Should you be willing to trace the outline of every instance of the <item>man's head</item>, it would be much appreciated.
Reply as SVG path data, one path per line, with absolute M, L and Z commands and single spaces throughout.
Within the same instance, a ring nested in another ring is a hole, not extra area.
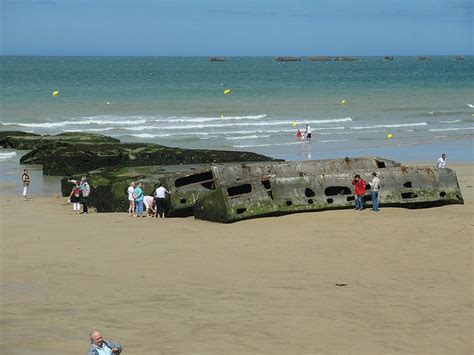
M 356 179 L 360 179 L 361 178 L 359 174 L 357 174 L 353 177 Z
M 84 175 L 81 179 L 82 182 L 86 182 L 87 180 L 87 179 Z
M 102 347 L 103 343 L 103 339 L 102 335 L 99 330 L 95 329 L 90 332 L 90 337 L 91 343 L 92 343 L 100 347 Z
M 28 173 L 28 169 L 24 169 L 24 173 L 27 174 Z
M 446 158 L 446 154 L 443 153 L 441 156 L 445 161 Z
M 373 171 L 372 176 L 376 177 L 374 176 L 377 176 L 377 174 L 378 173 L 374 172 Z

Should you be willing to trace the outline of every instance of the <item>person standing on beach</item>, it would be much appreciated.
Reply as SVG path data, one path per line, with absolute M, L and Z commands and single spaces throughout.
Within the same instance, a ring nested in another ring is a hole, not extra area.
M 89 333 L 90 339 L 90 344 L 88 352 L 88 355 L 101 355 L 105 354 L 109 355 L 116 354 L 120 354 L 123 349 L 121 344 L 107 339 L 103 339 L 102 335 L 99 330 L 95 329 Z
M 22 176 L 23 190 L 22 196 L 23 195 L 25 201 L 27 200 L 28 190 L 30 182 L 30 178 L 28 174 L 28 170 L 26 169 L 25 168 Z
M 158 187 L 155 191 L 154 197 L 155 195 L 156 215 L 154 216 L 161 218 L 165 218 L 166 204 L 166 194 L 170 194 L 169 193 L 167 189 L 163 187 L 161 183 L 159 183 Z
M 363 197 L 365 193 L 366 189 L 366 182 L 361 178 L 359 174 L 356 174 L 353 180 L 352 181 L 352 185 L 356 188 L 354 189 L 355 201 L 355 209 L 358 210 L 363 210 L 364 208 L 364 202 Z
M 135 204 L 133 194 L 136 186 L 135 182 L 131 182 L 127 190 L 129 205 L 129 209 L 128 209 L 130 217 L 132 217 L 134 213 L 135 209 Z
M 88 184 L 87 179 L 86 177 L 82 177 L 81 179 L 81 183 L 82 199 L 81 201 L 83 206 L 83 212 L 80 213 L 83 213 L 88 214 L 88 199 L 91 191 L 89 183 Z
M 446 154 L 443 153 L 440 158 L 439 158 L 437 162 L 437 166 L 438 168 L 442 168 L 442 169 L 446 168 L 447 164 L 447 161 Z
M 380 186 L 380 180 L 377 176 L 377 172 L 373 172 L 372 175 L 373 177 L 371 182 L 370 183 L 371 191 L 372 207 L 372 211 L 376 212 L 380 211 L 378 207 L 378 194 Z
M 73 204 L 73 211 L 75 214 L 79 214 L 81 205 L 82 195 L 81 185 L 80 181 L 76 181 L 75 185 L 73 188 L 69 197 L 69 199 Z
M 134 190 L 133 194 L 135 205 L 135 215 L 136 217 L 140 217 L 142 215 L 143 211 L 143 202 L 144 194 L 142 188 L 142 183 L 138 183 L 135 189 Z

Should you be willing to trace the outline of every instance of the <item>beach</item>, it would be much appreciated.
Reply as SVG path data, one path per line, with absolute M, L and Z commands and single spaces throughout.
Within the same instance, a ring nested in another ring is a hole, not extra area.
M 425 209 L 382 208 L 381 212 L 345 210 L 304 213 L 245 221 L 226 225 L 197 220 L 192 217 L 159 220 L 152 218 L 131 218 L 125 213 L 74 215 L 65 198 L 53 195 L 35 196 L 26 202 L 20 196 L 4 194 L 1 200 L 1 354 L 83 354 L 87 351 L 89 330 L 99 328 L 105 336 L 123 343 L 125 354 L 467 354 L 473 353 L 473 202 L 474 171 L 472 163 L 449 164 L 457 173 L 465 204 Z

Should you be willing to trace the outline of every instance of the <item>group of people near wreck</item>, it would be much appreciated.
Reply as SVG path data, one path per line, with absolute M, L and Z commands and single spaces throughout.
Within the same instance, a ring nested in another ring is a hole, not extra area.
M 364 210 L 364 196 L 367 188 L 367 184 L 365 180 L 357 173 L 351 183 L 354 187 L 355 206 L 355 210 Z M 372 172 L 372 181 L 368 184 L 371 192 L 372 207 L 371 211 L 377 212 L 380 211 L 378 205 L 379 200 L 378 197 L 380 186 L 380 180 L 377 176 L 377 172 Z
M 131 182 L 127 190 L 129 206 L 128 210 L 130 217 L 142 217 L 149 216 L 147 217 L 165 218 L 166 208 L 166 196 L 169 192 L 160 182 L 152 195 L 145 195 L 143 189 L 142 183 Z M 144 211 L 146 215 L 143 215 Z

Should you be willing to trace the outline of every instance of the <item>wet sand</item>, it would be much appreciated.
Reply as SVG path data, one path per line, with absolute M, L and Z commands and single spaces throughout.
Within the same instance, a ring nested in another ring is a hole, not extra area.
M 22 201 L 21 196 L 2 197 L 0 204 L 1 222 L 1 354 L 83 354 L 87 352 L 89 331 L 97 326 L 105 336 L 124 343 L 124 354 L 398 354 L 469 354 L 473 352 L 473 164 L 455 165 L 466 204 L 418 210 L 386 208 L 379 213 L 349 210 L 307 213 L 245 221 L 229 225 L 222 225 L 188 218 L 157 220 L 150 218 L 129 218 L 126 213 L 73 215 L 71 206 L 65 204 L 65 198 L 35 197 L 29 201 Z

